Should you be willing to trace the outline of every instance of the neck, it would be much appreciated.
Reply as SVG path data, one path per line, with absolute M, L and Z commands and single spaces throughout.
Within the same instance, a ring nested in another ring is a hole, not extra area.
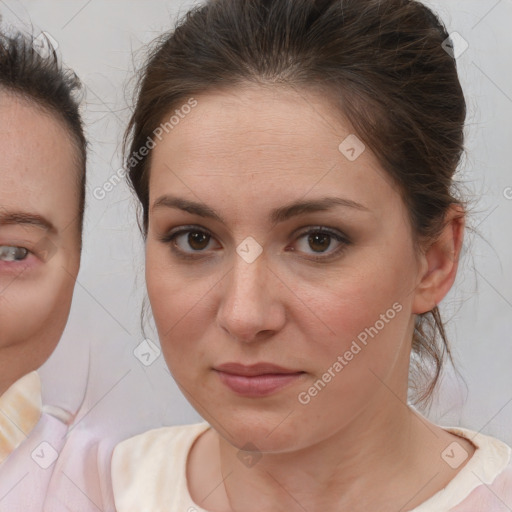
M 411 419 L 406 409 L 400 402 L 396 412 L 400 417 L 400 422 L 396 416 L 392 420 L 382 417 L 382 413 L 365 411 L 355 421 L 332 436 L 304 449 L 290 453 L 264 454 L 261 460 L 252 468 L 242 468 L 232 472 L 225 482 L 226 491 L 233 510 L 253 510 L 246 507 L 258 503 L 259 510 L 285 511 L 342 510 L 356 510 L 352 505 L 355 501 L 361 506 L 371 488 L 375 489 L 375 482 L 389 481 L 390 471 L 397 472 L 411 455 Z M 235 464 L 233 448 L 224 441 L 220 442 L 220 457 L 223 474 L 227 473 Z M 259 503 L 255 496 L 265 497 L 268 503 Z M 365 504 L 363 510 L 373 509 Z M 364 430 L 358 425 L 368 425 Z
M 259 512 L 263 509 L 275 512 L 337 512 L 348 509 L 352 512 L 409 510 L 417 506 L 444 487 L 457 473 L 441 461 L 440 454 L 453 440 L 454 436 L 428 421 L 387 390 L 387 405 L 383 406 L 383 397 L 376 397 L 375 404 L 364 409 L 359 416 L 332 436 L 306 448 L 285 453 L 265 453 L 253 467 L 247 467 L 240 463 L 238 450 L 216 434 L 218 442 L 218 475 L 223 483 L 204 503 L 208 510 L 219 512 Z
M 2 372 L 2 376 L 0 379 L 0 397 L 20 378 L 24 375 L 22 375 L 16 376 L 3 373 L 3 370 L 0 366 L 0 372 Z

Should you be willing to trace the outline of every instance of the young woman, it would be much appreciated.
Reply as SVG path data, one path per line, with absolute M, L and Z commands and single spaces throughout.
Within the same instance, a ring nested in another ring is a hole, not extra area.
M 424 4 L 408 0 L 213 0 L 191 11 L 173 33 L 164 35 L 146 63 L 127 136 L 129 177 L 142 206 L 148 293 L 166 362 L 181 389 L 206 423 L 153 430 L 118 444 L 112 460 L 113 487 L 117 511 L 337 511 L 493 512 L 512 509 L 511 448 L 499 440 L 464 428 L 441 427 L 430 422 L 413 407 L 431 396 L 448 347 L 438 307 L 455 281 L 465 224 L 465 205 L 453 190 L 453 176 L 461 157 L 466 108 L 453 57 L 446 51 L 448 35 L 442 23 Z M 425 385 L 417 377 L 433 368 L 433 379 Z M 409 383 L 411 353 L 417 363 Z M 417 392 L 411 404 L 408 391 Z
M 76 95 L 80 85 L 75 75 L 63 69 L 54 54 L 44 59 L 36 50 L 32 39 L 19 35 L 11 37 L 0 34 L 0 363 L 0 511 L 41 511 L 54 464 L 65 439 L 68 418 L 64 412 L 53 411 L 54 415 L 43 411 L 39 377 L 35 370 L 41 366 L 54 350 L 66 325 L 80 263 L 82 220 L 84 210 L 86 146 Z

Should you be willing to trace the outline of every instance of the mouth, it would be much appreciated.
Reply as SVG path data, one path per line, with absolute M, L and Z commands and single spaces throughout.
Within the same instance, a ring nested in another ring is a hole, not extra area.
M 238 395 L 247 397 L 256 398 L 272 395 L 291 384 L 300 380 L 305 373 L 304 371 L 286 368 L 269 363 L 259 363 L 249 366 L 236 363 L 226 363 L 213 368 L 218 375 L 221 382 Z

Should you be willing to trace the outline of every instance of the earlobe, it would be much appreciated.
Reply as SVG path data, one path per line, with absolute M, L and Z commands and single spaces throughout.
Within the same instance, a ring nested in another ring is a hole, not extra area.
M 453 204 L 446 214 L 444 228 L 437 240 L 431 244 L 421 257 L 421 267 L 418 286 L 416 287 L 412 313 L 423 314 L 435 308 L 447 294 L 455 281 L 463 240 L 465 224 L 465 212 L 461 205 Z

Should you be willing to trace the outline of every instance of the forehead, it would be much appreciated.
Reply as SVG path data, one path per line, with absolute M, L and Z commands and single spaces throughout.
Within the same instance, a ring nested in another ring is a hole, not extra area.
M 21 206 L 28 206 L 42 214 L 49 214 L 51 210 L 57 217 L 59 209 L 64 216 L 77 208 L 77 192 L 75 148 L 63 122 L 30 101 L 13 94 L 0 91 L 0 153 L 2 157 L 0 163 L 0 206 L 5 209 L 14 209 L 19 210 Z
M 337 191 L 344 196 L 361 203 L 370 202 L 377 206 L 390 200 L 397 202 L 399 198 L 389 177 L 382 169 L 375 155 L 368 148 L 354 161 L 350 161 L 340 150 L 340 144 L 354 134 L 352 128 L 324 97 L 308 91 L 299 91 L 289 88 L 247 87 L 234 90 L 227 90 L 196 96 L 197 106 L 184 116 L 176 126 L 165 134 L 153 151 L 150 184 L 150 201 L 162 190 L 171 188 L 187 194 L 192 190 L 206 202 L 204 195 L 215 190 L 216 196 L 233 199 L 264 197 L 275 204 L 309 194 Z
M 333 115 L 329 104 L 317 96 L 305 93 L 301 94 L 291 89 L 246 86 L 238 89 L 223 90 L 197 96 L 197 106 L 164 136 L 165 142 L 159 146 L 174 148 L 180 147 L 176 158 L 185 157 L 188 161 L 206 159 L 212 164 L 240 163 L 240 171 L 251 170 L 251 162 L 246 161 L 248 156 L 257 157 L 254 167 L 263 165 L 267 162 L 282 161 L 281 168 L 287 169 L 286 163 L 297 159 L 293 156 L 299 153 L 301 158 L 308 154 L 313 160 L 328 149 L 337 149 L 336 140 L 344 134 L 350 133 L 350 129 L 342 124 L 340 116 Z M 314 139 L 316 146 L 311 143 Z

